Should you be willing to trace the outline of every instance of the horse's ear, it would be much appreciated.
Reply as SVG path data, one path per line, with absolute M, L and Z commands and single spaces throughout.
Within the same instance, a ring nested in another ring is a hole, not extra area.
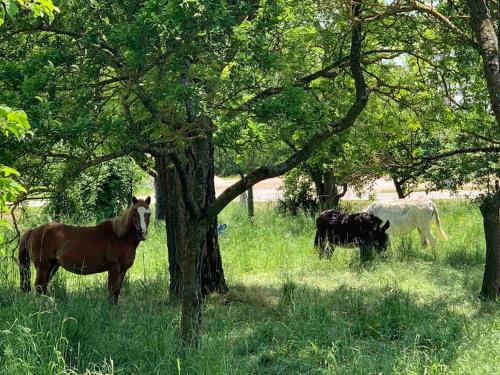
M 381 231 L 383 231 L 383 232 L 387 230 L 389 228 L 390 224 L 390 222 L 388 221 L 384 224 L 385 225 L 381 227 Z
M 135 205 L 138 201 L 138 200 L 134 195 L 132 198 L 132 204 Z
M 151 198 L 149 195 L 145 200 L 145 201 L 149 206 L 151 202 Z

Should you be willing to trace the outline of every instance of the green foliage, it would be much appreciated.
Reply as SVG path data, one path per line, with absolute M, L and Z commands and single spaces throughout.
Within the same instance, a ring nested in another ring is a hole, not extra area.
M 29 133 L 30 126 L 26 115 L 24 111 L 14 110 L 4 105 L 0 105 L 0 133 L 5 137 L 12 136 L 18 140 L 22 140 L 25 135 Z M 15 176 L 19 176 L 19 172 L 13 168 L 7 166 L 0 163 L 0 213 L 3 213 L 7 207 L 7 203 L 15 201 L 17 197 L 20 193 L 26 193 L 26 189 L 19 183 L 12 178 Z M 0 226 L 6 226 L 7 222 L 0 218 Z M 0 242 L 3 238 L 0 233 Z
M 302 213 L 311 216 L 316 215 L 319 210 L 319 203 L 317 195 L 312 186 L 313 186 L 312 182 L 308 177 L 299 175 L 297 169 L 285 175 L 283 189 L 283 197 L 278 200 L 276 209 L 280 214 L 296 216 Z
M 59 9 L 55 6 L 51 0 L 0 0 L 0 26 L 4 23 L 4 19 L 6 14 L 13 20 L 14 20 L 19 11 L 19 8 L 28 10 L 32 13 L 34 17 L 47 17 L 49 22 L 53 21 L 55 17 L 55 14 L 59 12 Z
M 50 23 L 54 18 L 54 12 L 59 11 L 53 4 L 51 0 L 0 0 L 0 26 L 4 25 L 4 20 L 6 13 L 13 21 L 18 12 L 18 7 L 29 9 L 35 17 L 47 16 Z M 26 134 L 31 134 L 27 115 L 24 111 L 13 109 L 0 103 L 0 133 L 6 137 L 13 135 L 18 141 L 23 139 Z M 5 211 L 7 202 L 14 202 L 20 193 L 27 193 L 26 189 L 12 178 L 12 176 L 19 176 L 19 173 L 13 168 L 4 165 L 0 162 L 0 214 Z M 7 221 L 0 219 L 0 226 L 7 226 Z M 0 234 L 0 241 L 4 238 Z
M 20 141 L 28 132 L 29 134 L 30 127 L 27 116 L 25 112 L 20 110 L 15 110 L 3 105 L 0 105 L 0 132 L 5 136 L 12 135 Z
M 147 373 L 180 373 L 219 374 L 279 373 L 344 374 L 362 373 L 435 374 L 494 374 L 498 369 L 500 316 L 498 303 L 484 303 L 477 298 L 484 259 L 481 218 L 478 208 L 461 201 L 438 201 L 438 205 L 445 230 L 451 239 L 447 242 L 439 242 L 437 252 L 420 248 L 417 232 L 404 242 L 394 240 L 385 260 L 379 260 L 367 267 L 359 266 L 357 251 L 338 247 L 331 261 L 320 261 L 313 252 L 314 220 L 303 215 L 292 218 L 277 215 L 271 206 L 258 206 L 255 218 L 250 222 L 236 203 L 221 213 L 221 220 L 229 225 L 227 233 L 220 237 L 222 254 L 230 289 L 230 294 L 209 296 L 205 301 L 203 332 L 200 350 L 183 352 L 178 342 L 179 305 L 166 300 L 167 262 L 164 252 L 157 250 L 165 245 L 165 232 L 160 227 L 150 226 L 150 238 L 139 246 L 135 263 L 127 275 L 119 308 L 109 306 L 106 297 L 106 274 L 81 277 L 60 269 L 48 289 L 54 299 L 18 292 L 18 266 L 2 257 L 0 263 L 0 373 L 9 375 L 67 373 L 107 374 L 115 372 L 126 374 Z M 353 202 L 359 210 L 367 203 Z M 10 254 L 10 250 L 2 249 L 0 255 Z
M 129 205 L 133 188 L 141 183 L 147 177 L 128 157 L 112 161 L 90 169 L 80 175 L 72 181 L 65 181 L 64 189 L 55 193 L 51 198 L 48 205 L 44 209 L 53 217 L 67 221 L 95 221 L 99 222 L 114 217 L 123 211 Z

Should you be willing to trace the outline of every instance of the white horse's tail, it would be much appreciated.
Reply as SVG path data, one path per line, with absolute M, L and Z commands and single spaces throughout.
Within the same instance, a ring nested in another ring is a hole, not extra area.
M 444 232 L 441 226 L 439 215 L 436 205 L 432 202 L 433 212 L 435 216 L 436 225 L 437 229 L 437 234 L 438 232 L 439 237 L 445 241 L 449 240 L 448 239 L 447 235 Z

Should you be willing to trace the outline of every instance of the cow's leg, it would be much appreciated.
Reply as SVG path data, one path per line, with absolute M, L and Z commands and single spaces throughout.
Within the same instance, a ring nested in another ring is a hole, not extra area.
M 432 234 L 430 229 L 430 225 L 428 226 L 422 227 L 421 229 L 428 242 L 430 242 L 432 249 L 435 250 L 436 248 L 436 240 Z
M 426 248 L 428 245 L 429 244 L 427 239 L 423 232 L 422 231 L 418 226 L 417 228 L 420 238 L 422 248 Z

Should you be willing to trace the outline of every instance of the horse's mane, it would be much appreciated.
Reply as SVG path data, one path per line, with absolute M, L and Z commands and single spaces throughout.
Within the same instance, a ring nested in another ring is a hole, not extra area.
M 132 210 L 133 206 L 130 206 L 124 213 L 112 219 L 111 220 L 113 231 L 118 238 L 123 238 L 127 233 L 130 227 L 132 220 Z

